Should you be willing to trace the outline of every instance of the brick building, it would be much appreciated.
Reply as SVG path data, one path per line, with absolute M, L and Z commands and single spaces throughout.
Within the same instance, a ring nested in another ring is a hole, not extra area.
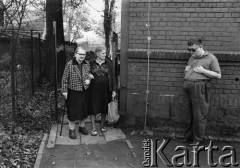
M 121 88 L 120 109 L 127 115 L 127 123 L 144 125 L 144 121 L 146 109 L 146 97 L 148 66 L 148 47 L 150 47 L 149 68 L 149 91 L 147 117 L 147 126 L 158 129 L 181 131 L 185 124 L 189 119 L 181 109 L 182 97 L 183 71 L 191 54 L 186 50 L 188 38 L 201 37 L 203 40 L 204 49 L 214 54 L 218 59 L 221 67 L 222 77 L 220 80 L 212 80 L 212 96 L 207 129 L 207 134 L 227 135 L 240 136 L 240 87 L 239 83 L 240 73 L 240 0 L 122 0 L 121 60 Z M 148 46 L 148 35 L 152 38 Z

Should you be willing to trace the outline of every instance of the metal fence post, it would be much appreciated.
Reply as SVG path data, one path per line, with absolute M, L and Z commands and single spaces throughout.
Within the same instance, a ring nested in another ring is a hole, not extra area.
M 15 39 L 16 37 L 14 32 L 12 32 L 11 46 L 10 50 L 11 48 L 11 88 L 12 104 L 12 116 L 13 122 L 12 129 L 12 133 L 14 133 L 16 119 L 15 115 L 16 107 L 15 94 L 16 90 L 15 85 L 15 56 L 16 50 L 15 52 L 16 48 L 16 39 Z
M 42 57 L 41 52 L 41 36 L 39 32 L 38 35 L 38 48 L 39 62 L 39 75 L 41 83 L 40 81 L 41 85 L 42 83 L 42 76 L 43 78 L 42 73 L 42 60 L 41 55 Z
M 31 72 L 32 84 L 32 97 L 34 94 L 34 63 L 33 48 L 33 30 L 31 30 L 31 70 L 32 74 Z
M 57 89 L 57 80 L 58 82 L 57 77 L 57 54 L 56 50 L 57 44 L 56 45 L 57 41 L 56 26 L 56 21 L 53 21 L 53 34 L 54 50 L 54 59 L 55 57 L 54 62 L 54 80 L 55 96 L 55 113 L 56 121 L 58 121 L 58 107 L 57 103 L 58 105 Z

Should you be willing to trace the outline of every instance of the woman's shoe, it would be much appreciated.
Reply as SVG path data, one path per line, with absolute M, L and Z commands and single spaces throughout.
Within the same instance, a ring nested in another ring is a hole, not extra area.
M 101 127 L 101 132 L 104 132 L 102 133 L 107 132 L 107 129 L 105 127 Z
M 97 131 L 96 130 L 92 130 L 91 133 L 92 136 L 96 136 L 97 135 Z
M 76 139 L 76 135 L 75 130 L 73 130 L 69 129 L 69 138 L 72 139 Z
M 88 132 L 85 127 L 79 127 L 79 132 L 83 134 L 84 135 L 88 135 Z

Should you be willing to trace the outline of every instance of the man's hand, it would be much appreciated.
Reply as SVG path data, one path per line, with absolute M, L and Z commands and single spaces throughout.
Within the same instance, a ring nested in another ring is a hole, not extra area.
M 192 66 L 186 66 L 185 68 L 185 72 L 189 71 L 191 67 Z
M 67 99 L 68 92 L 67 94 L 67 92 L 63 92 L 65 93 L 62 93 L 65 99 Z
M 201 66 L 196 66 L 198 67 L 194 67 L 193 70 L 195 72 L 200 73 L 204 73 L 205 69 Z
M 201 66 L 198 66 L 194 68 L 193 71 L 199 73 L 201 73 L 209 77 L 210 78 L 215 78 L 220 79 L 221 78 L 221 74 L 219 73 L 217 73 L 213 71 L 205 69 Z

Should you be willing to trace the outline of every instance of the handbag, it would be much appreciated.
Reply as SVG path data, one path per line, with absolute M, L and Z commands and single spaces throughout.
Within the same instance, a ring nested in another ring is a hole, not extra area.
M 108 105 L 108 124 L 114 124 L 119 121 L 120 115 L 118 113 L 118 102 L 116 98 L 112 100 Z

